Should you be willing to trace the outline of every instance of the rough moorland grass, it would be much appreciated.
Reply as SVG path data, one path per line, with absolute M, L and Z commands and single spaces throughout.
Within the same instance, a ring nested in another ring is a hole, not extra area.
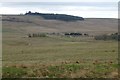
M 77 77 L 78 78 L 82 77 L 87 78 L 108 78 L 110 77 L 115 78 L 119 75 L 118 74 L 116 66 L 115 66 L 114 67 L 110 65 L 116 65 L 118 64 L 107 64 L 101 63 L 103 64 L 99 63 L 101 64 L 98 63 L 93 65 L 91 64 L 90 64 L 86 66 L 82 64 L 74 63 L 70 63 L 68 64 L 52 65 L 47 66 L 45 65 L 34 65 L 34 67 L 28 66 L 16 66 L 18 67 L 14 66 L 4 67 L 3 70 L 3 77 L 34 77 L 49 78 L 69 78 L 69 77 L 73 78 Z M 112 75 L 112 72 L 114 72 L 117 74 Z
M 59 38 L 57 39 L 49 37 L 33 38 L 25 38 L 17 36 L 13 36 L 8 38 L 4 36 L 3 39 L 4 39 L 3 44 L 3 76 L 6 77 L 51 77 L 108 77 L 112 74 L 109 74 L 115 71 L 116 72 L 117 66 L 117 60 L 118 48 L 117 41 L 98 41 L 92 40 L 90 41 L 86 40 L 80 41 L 78 40 L 73 42 L 72 40 L 68 38 L 64 40 L 64 38 L 60 39 Z M 31 65 L 34 67 L 26 66 L 26 68 L 21 66 L 16 67 L 12 66 L 11 68 L 11 65 L 22 65 L 20 64 L 27 65 Z M 41 67 L 35 64 L 39 64 L 43 66 Z M 113 75 L 111 76 L 114 77 L 117 75 L 117 74 Z M 97 61 L 100 64 L 96 64 Z M 107 63 L 108 64 L 103 64 L 103 63 Z M 75 63 L 78 62 L 79 64 Z
M 3 72 L 3 77 L 9 77 L 7 78 L 12 77 L 12 78 L 15 77 L 24 77 L 22 76 L 26 75 L 26 70 L 19 67 L 20 68 L 12 67 L 8 66 L 10 67 L 4 67 L 2 68 Z
M 86 42 L 88 41 L 80 42 L 68 42 L 59 40 L 55 40 L 50 38 L 33 38 L 25 39 L 20 38 L 16 39 L 6 40 L 3 42 L 3 60 L 6 61 L 38 61 L 43 62 L 52 61 L 59 61 L 63 60 L 64 61 L 69 60 L 73 61 L 80 60 L 84 59 L 89 60 L 97 59 L 102 60 L 116 60 L 117 58 L 118 49 L 117 46 L 117 42 L 113 41 L 96 41 Z
M 65 65 L 55 66 L 49 66 L 48 69 L 49 73 L 50 72 L 48 76 L 49 77 L 63 77 L 61 76 L 66 77 L 65 76 L 67 77 L 69 74 L 69 73 L 73 72 L 74 74 L 75 72 L 81 70 L 79 69 L 83 69 L 83 66 L 78 64 L 63 64 Z M 64 73 L 64 76 L 63 75 Z

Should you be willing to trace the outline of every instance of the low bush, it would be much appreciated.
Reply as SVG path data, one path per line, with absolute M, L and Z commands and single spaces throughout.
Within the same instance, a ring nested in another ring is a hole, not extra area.
M 32 34 L 28 34 L 28 37 L 47 37 L 47 35 L 43 33 L 40 33 L 36 34 L 38 33 L 34 33 Z
M 120 41 L 120 35 L 117 33 L 113 33 L 115 34 L 107 35 L 99 35 L 94 37 L 95 40 L 115 40 Z

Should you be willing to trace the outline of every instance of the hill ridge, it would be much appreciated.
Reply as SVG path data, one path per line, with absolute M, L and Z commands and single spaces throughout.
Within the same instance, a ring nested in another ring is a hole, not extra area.
M 24 14 L 27 15 L 35 15 L 43 17 L 45 19 L 51 20 L 55 20 L 68 21 L 83 21 L 85 19 L 82 17 L 75 16 L 71 15 L 61 14 L 47 13 L 40 13 L 36 12 L 34 13 L 30 11 L 27 13 Z

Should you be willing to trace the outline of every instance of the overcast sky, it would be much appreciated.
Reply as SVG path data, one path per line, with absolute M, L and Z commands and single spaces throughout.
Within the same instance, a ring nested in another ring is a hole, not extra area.
M 86 18 L 92 18 L 90 17 L 95 18 L 117 18 L 118 16 L 118 1 L 120 0 L 29 0 L 29 2 L 26 0 L 16 0 L 19 2 L 17 2 L 14 0 L 11 1 L 13 2 L 9 2 L 6 0 L 1 0 L 0 9 L 0 14 L 18 14 L 23 13 L 23 14 L 29 11 L 35 12 L 46 13 L 50 13 L 65 14 L 79 16 Z

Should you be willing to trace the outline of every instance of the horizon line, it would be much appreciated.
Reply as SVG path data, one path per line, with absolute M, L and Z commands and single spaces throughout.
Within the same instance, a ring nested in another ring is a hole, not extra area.
M 107 17 L 82 17 L 85 18 L 92 18 L 105 19 L 117 19 L 119 18 Z M 21 15 L 21 16 L 25 14 L 1 14 L 0 15 L 1 16 L 20 16 Z M 81 17 L 83 16 L 79 16 L 77 17 Z M 36 16 L 35 14 L 34 16 Z M 27 16 L 28 16 L 28 15 L 27 14 Z M 30 16 L 31 16 L 31 15 L 30 14 Z M 33 15 L 32 14 L 32 16 L 33 16 Z M 74 16 L 74 15 L 73 14 L 73 16 Z

